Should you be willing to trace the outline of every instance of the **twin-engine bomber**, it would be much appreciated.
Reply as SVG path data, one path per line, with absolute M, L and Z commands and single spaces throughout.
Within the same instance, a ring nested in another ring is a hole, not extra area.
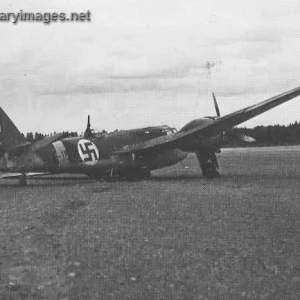
M 20 184 L 26 184 L 26 179 L 30 174 L 69 173 L 78 173 L 85 174 L 93 178 L 101 178 L 119 177 L 132 180 L 149 178 L 152 170 L 158 169 L 175 164 L 185 159 L 189 152 L 196 153 L 204 178 L 214 178 L 219 176 L 219 168 L 216 155 L 224 145 L 226 134 L 231 128 L 286 102 L 300 95 L 300 86 L 294 89 L 254 105 L 250 106 L 227 115 L 221 116 L 215 96 L 213 96 L 216 112 L 216 116 L 200 118 L 192 121 L 187 124 L 179 131 L 166 125 L 162 126 L 112 132 L 107 134 L 94 132 L 91 128 L 89 117 L 84 135 L 80 137 L 68 137 L 64 134 L 57 134 L 31 143 L 27 141 L 4 111 L 0 107 L 0 170 L 3 178 L 16 177 L 20 178 Z M 245 141 L 254 141 L 250 137 L 240 136 Z

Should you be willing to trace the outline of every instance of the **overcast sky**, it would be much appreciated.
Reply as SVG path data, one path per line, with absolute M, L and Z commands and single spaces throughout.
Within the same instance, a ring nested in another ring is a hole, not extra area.
M 152 0 L 55 0 L 49 1 L 9 0 L 0 2 L 0 12 L 18 12 L 22 10 L 28 12 L 91 12 L 91 22 L 79 23 L 54 23 L 47 25 L 40 23 L 0 23 L 0 105 L 9 115 L 22 132 L 33 131 L 49 132 L 66 130 L 84 131 L 87 115 L 91 114 L 93 128 L 110 130 L 167 124 L 179 128 L 192 119 L 215 114 L 212 100 L 207 91 L 214 90 L 217 96 L 222 115 L 257 102 L 300 85 L 300 0 Z M 246 123 L 247 126 L 289 123 L 300 119 L 300 97 L 287 103 Z M 206 67 L 207 61 L 215 62 L 209 73 Z

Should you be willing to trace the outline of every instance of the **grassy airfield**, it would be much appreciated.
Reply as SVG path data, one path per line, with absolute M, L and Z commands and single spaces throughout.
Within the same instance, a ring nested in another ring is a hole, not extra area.
M 195 155 L 190 155 L 185 162 L 187 169 L 180 165 L 153 172 L 153 181 L 100 183 L 81 177 L 30 179 L 27 187 L 19 187 L 16 181 L 0 181 L 0 300 L 39 299 L 63 300 L 80 299 L 139 299 L 229 299 L 268 299 L 275 300 L 300 299 L 300 146 L 290 147 L 239 149 L 224 149 L 219 157 L 222 177 L 212 181 L 202 180 Z

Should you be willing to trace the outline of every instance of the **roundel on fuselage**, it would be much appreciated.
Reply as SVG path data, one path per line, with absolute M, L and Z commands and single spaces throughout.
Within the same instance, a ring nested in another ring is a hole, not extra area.
M 81 139 L 78 143 L 78 152 L 83 162 L 88 165 L 93 165 L 98 161 L 99 157 L 99 153 L 98 149 L 94 143 L 89 140 L 85 139 Z

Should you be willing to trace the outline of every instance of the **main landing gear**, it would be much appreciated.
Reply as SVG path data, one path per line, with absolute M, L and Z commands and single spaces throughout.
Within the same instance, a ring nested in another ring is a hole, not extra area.
M 209 179 L 218 178 L 220 177 L 218 161 L 216 155 L 214 151 L 198 151 L 196 153 L 200 166 L 202 170 L 203 177 Z

